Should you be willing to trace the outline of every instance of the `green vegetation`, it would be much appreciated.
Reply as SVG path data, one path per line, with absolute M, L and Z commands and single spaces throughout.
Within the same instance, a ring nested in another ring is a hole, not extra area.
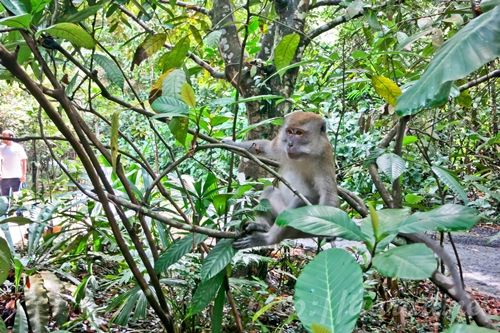
M 471 1 L 237 1 L 221 0 L 184 2 L 159 0 L 109 1 L 0 0 L 0 127 L 12 129 L 29 154 L 29 186 L 13 199 L 0 198 L 0 223 L 6 239 L 0 238 L 1 332 L 105 332 L 120 326 L 125 332 L 340 332 L 389 331 L 494 332 L 494 322 L 461 284 L 460 273 L 441 246 L 423 233 L 451 238 L 451 232 L 471 230 L 478 222 L 498 228 L 500 181 L 498 115 L 500 36 L 500 4 L 499 0 Z M 274 183 L 269 170 L 277 165 L 221 143 L 222 138 L 272 138 L 284 115 L 294 111 L 312 111 L 327 117 L 327 132 L 335 150 L 341 207 L 310 206 L 284 211 L 275 223 L 325 237 L 338 237 L 356 244 L 345 249 L 298 250 L 285 241 L 277 250 L 235 251 L 231 243 L 246 222 L 254 220 L 256 212 L 269 210 L 269 201 L 256 201 L 263 187 Z M 404 305 L 404 297 L 425 302 L 423 313 L 439 313 L 426 322 L 418 321 Z M 6 224 L 26 227 L 26 239 L 14 245 Z

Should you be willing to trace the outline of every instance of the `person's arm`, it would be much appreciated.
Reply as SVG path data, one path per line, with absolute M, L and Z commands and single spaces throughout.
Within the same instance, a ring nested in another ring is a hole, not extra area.
M 22 183 L 26 182 L 27 166 L 27 159 L 22 159 L 21 162 L 21 166 L 22 174 L 20 180 Z

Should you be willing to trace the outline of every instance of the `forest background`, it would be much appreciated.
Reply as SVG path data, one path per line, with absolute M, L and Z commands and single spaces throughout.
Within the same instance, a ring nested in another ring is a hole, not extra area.
M 420 331 L 487 332 L 470 324 L 493 328 L 499 300 L 469 293 L 460 278 L 461 266 L 450 265 L 439 243 L 454 242 L 451 232 L 471 230 L 479 221 L 488 245 L 497 241 L 499 204 L 498 61 L 500 54 L 500 1 L 242 1 L 93 1 L 1 0 L 0 41 L 1 126 L 14 130 L 29 154 L 29 186 L 15 199 L 2 201 L 3 224 L 28 226 L 25 244 L 10 244 L 8 236 L 0 241 L 0 277 L 4 284 L 2 308 L 4 323 L 15 332 L 82 331 L 109 331 L 111 327 L 133 332 L 143 329 L 173 332 L 280 332 Z M 324 236 L 336 236 L 356 242 L 343 249 L 328 249 L 315 256 L 315 249 L 302 249 L 289 243 L 270 251 L 234 251 L 230 245 L 241 224 L 254 219 L 255 212 L 267 209 L 256 201 L 263 187 L 273 183 L 272 169 L 277 165 L 221 143 L 220 139 L 269 138 L 275 135 L 284 115 L 294 111 L 311 111 L 324 115 L 335 154 L 342 207 L 303 207 L 279 218 L 279 223 Z M 12 216 L 17 209 L 24 210 L 23 217 Z

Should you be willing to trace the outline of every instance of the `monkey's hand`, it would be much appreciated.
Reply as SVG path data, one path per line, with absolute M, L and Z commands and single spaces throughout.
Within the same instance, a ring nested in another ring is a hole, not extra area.
M 267 238 L 268 233 L 262 232 L 255 232 L 251 234 L 244 236 L 235 240 L 232 245 L 234 249 L 239 250 L 258 246 L 262 246 L 269 245 Z
M 269 231 L 270 227 L 268 224 L 259 223 L 255 222 L 249 222 L 244 228 L 244 234 L 250 234 L 256 232 L 265 232 Z

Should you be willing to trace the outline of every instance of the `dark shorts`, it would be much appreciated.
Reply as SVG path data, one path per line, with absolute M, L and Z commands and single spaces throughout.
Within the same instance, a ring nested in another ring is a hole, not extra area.
M 20 190 L 20 186 L 21 182 L 20 183 L 20 178 L 6 178 L 0 180 L 0 185 L 1 195 L 3 196 L 7 196 L 14 192 L 16 192 Z

